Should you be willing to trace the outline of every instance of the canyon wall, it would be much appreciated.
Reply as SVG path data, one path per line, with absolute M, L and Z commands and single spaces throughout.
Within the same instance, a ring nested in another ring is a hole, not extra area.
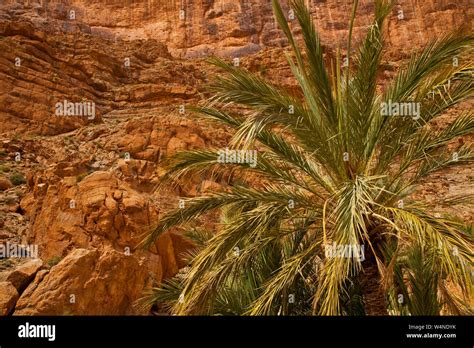
M 135 1 L 113 0 L 104 2 L 99 0 L 30 0 L 26 1 L 14 0 L 4 0 L 1 11 L 13 17 L 28 17 L 37 25 L 46 27 L 50 30 L 62 30 L 72 32 L 79 30 L 111 39 L 120 38 L 128 40 L 153 39 L 165 43 L 174 56 L 191 57 L 213 54 L 228 56 L 242 56 L 270 46 L 279 46 L 284 42 L 275 23 L 270 0 L 157 0 Z M 388 39 L 393 54 L 410 51 L 414 47 L 453 29 L 472 30 L 472 18 L 474 9 L 470 0 L 399 0 L 390 19 Z M 352 1 L 348 0 L 305 0 L 311 9 L 316 24 L 324 41 L 332 46 L 343 45 L 346 40 L 347 30 Z M 361 38 L 373 12 L 373 0 L 361 0 L 355 25 L 355 39 Z M 282 0 L 289 21 L 291 22 L 291 14 Z
M 0 88 L 0 117 L 4 129 L 39 134 L 54 134 L 63 133 L 91 123 L 96 123 L 109 112 L 120 110 L 135 113 L 139 108 L 149 110 L 158 105 L 169 104 L 177 105 L 198 95 L 198 87 L 208 80 L 209 70 L 199 59 L 185 60 L 214 54 L 228 57 L 247 56 L 243 66 L 260 70 L 277 69 L 279 74 L 272 74 L 285 80 L 286 72 L 279 68 L 286 64 L 279 49 L 286 44 L 272 16 L 271 0 L 229 0 L 135 1 L 113 0 L 109 1 L 51 0 L 3 0 L 0 4 L 0 50 L 0 76 L 3 82 Z M 469 6 L 471 0 L 399 0 L 389 18 L 387 28 L 387 48 L 385 60 L 393 62 L 405 58 L 428 41 L 456 29 L 472 32 L 473 6 Z M 329 0 L 307 0 L 327 51 L 346 46 L 351 1 Z M 55 117 L 54 108 L 57 103 L 66 100 L 74 102 L 79 100 L 94 100 L 97 110 L 93 119 Z M 373 1 L 361 0 L 354 31 L 354 47 L 362 39 L 372 17 Z M 290 24 L 297 33 L 298 28 L 286 5 L 284 5 Z

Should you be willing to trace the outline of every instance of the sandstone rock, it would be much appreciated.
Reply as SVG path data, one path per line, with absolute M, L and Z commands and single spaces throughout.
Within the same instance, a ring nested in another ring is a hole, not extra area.
M 143 233 L 150 229 L 158 218 L 158 212 L 148 196 L 140 194 L 118 178 L 110 171 L 97 171 L 75 184 L 67 183 L 67 178 L 58 181 L 56 176 L 51 177 L 56 183 L 49 182 L 47 191 L 34 189 L 22 201 L 22 205 L 28 213 L 32 222 L 32 228 L 28 235 L 30 242 L 40 245 L 40 256 L 45 260 L 64 257 L 45 277 L 44 281 L 38 281 L 38 277 L 22 295 L 21 305 L 18 313 L 35 313 L 39 314 L 68 312 L 67 308 L 55 303 L 51 308 L 46 303 L 48 289 L 56 287 L 56 278 L 79 277 L 82 283 L 87 282 L 81 272 L 90 273 L 90 267 L 99 263 L 124 263 L 121 267 L 129 269 L 125 272 L 137 273 L 138 280 L 130 280 L 133 290 L 117 287 L 115 296 L 126 296 L 126 291 L 132 292 L 136 298 L 154 281 L 159 282 L 163 279 L 173 276 L 183 264 L 180 254 L 192 245 L 182 240 L 182 236 L 166 233 L 158 239 L 151 251 L 137 250 L 137 245 L 143 238 Z M 72 313 L 94 314 L 101 309 L 94 309 L 91 301 L 87 300 L 85 307 L 75 308 Z M 133 311 L 130 304 L 118 306 L 116 314 L 123 314 L 127 311 Z M 85 251 L 76 255 L 74 250 L 84 250 L 93 249 L 95 254 L 90 254 Z M 108 282 L 102 277 L 97 276 L 97 283 Z M 123 281 L 123 273 L 117 273 L 117 277 Z M 133 160 L 129 163 L 142 163 L 147 162 Z M 31 295 L 36 300 L 28 302 Z M 104 307 L 102 303 L 95 307 Z M 34 200 L 30 197 L 38 195 Z M 69 285 L 74 288 L 77 284 Z
M 142 296 L 143 287 L 148 281 L 148 271 L 134 256 L 130 256 L 108 249 L 101 252 L 97 250 L 76 249 L 67 256 L 47 273 L 39 284 L 27 288 L 17 303 L 14 315 L 105 315 L 130 314 L 138 312 L 134 307 L 134 302 Z
M 61 28 L 66 27 L 73 31 L 81 31 L 106 39 L 121 38 L 131 42 L 160 37 L 168 47 L 156 45 L 155 40 L 149 40 L 137 47 L 134 56 L 147 63 L 155 62 L 159 57 L 169 57 L 168 49 L 174 56 L 189 57 L 199 57 L 206 55 L 218 54 L 235 57 L 249 54 L 262 47 L 274 47 L 286 43 L 281 32 L 276 25 L 272 10 L 271 2 L 267 0 L 234 1 L 230 0 L 193 2 L 183 2 L 163 0 L 141 2 L 132 7 L 125 6 L 120 2 L 74 1 L 77 17 L 73 24 L 67 18 L 67 9 L 61 0 L 53 0 L 38 8 L 29 3 L 23 4 L 20 13 L 34 21 L 28 28 L 29 35 L 38 39 L 45 36 L 33 27 L 45 28 L 44 17 L 48 18 L 47 26 Z M 429 0 L 414 4 L 412 0 L 400 0 L 390 19 L 389 43 L 394 46 L 390 53 L 394 55 L 403 53 L 406 43 L 415 41 L 417 45 L 431 37 L 439 36 L 450 28 L 455 28 L 464 24 L 466 30 L 472 30 L 470 0 L 446 1 Z M 324 42 L 329 42 L 335 47 L 345 45 L 348 27 L 348 15 L 351 9 L 350 3 L 344 3 L 334 0 L 326 1 L 308 1 L 313 17 Z M 354 32 L 358 39 L 365 30 L 373 13 L 373 5 L 370 1 L 360 4 Z M 6 11 L 15 4 L 15 0 L 4 0 L 4 7 Z M 289 16 L 287 1 L 281 1 L 284 13 Z M 18 27 L 8 26 L 8 31 L 13 34 Z M 403 20 L 397 17 L 399 11 L 403 11 Z M 294 20 L 289 19 L 290 25 L 294 26 Z
M 0 282 L 5 281 L 10 282 L 16 289 L 20 294 L 26 287 L 34 278 L 36 274 L 41 268 L 43 264 L 42 260 L 37 259 L 33 259 L 26 262 L 14 268 L 13 270 L 0 273 Z
M 10 282 L 0 281 L 0 316 L 5 316 L 10 314 L 16 303 L 19 297 L 18 291 L 16 289 Z
M 72 186 L 61 181 L 56 185 L 49 185 L 48 189 L 44 196 L 37 196 L 33 201 L 31 192 L 22 199 L 22 206 L 27 212 L 31 212 L 33 227 L 29 234 L 31 241 L 39 245 L 42 251 L 41 257 L 46 260 L 56 256 L 63 256 L 69 248 L 76 247 L 83 248 L 94 245 L 98 247 L 106 243 L 112 243 L 120 248 L 129 247 L 133 249 L 140 240 L 144 229 L 152 223 L 157 217 L 157 211 L 146 198 L 118 179 L 111 172 L 97 171 L 84 178 L 81 182 Z
M 0 87 L 0 102 L 3 108 L 0 112 L 1 132 L 53 135 L 69 132 L 87 125 L 100 124 L 112 110 L 128 109 L 130 113 L 138 115 L 154 106 L 172 103 L 178 98 L 188 98 L 197 94 L 197 90 L 192 87 L 201 78 L 185 67 L 194 63 L 172 61 L 164 45 L 156 40 L 112 43 L 101 35 L 87 35 L 78 26 L 75 35 L 64 33 L 64 25 L 48 18 L 48 26 L 38 23 L 39 28 L 33 29 L 29 18 L 16 18 L 15 24 L 1 16 L 8 7 L 2 4 L 0 11 L 0 35 L 5 38 L 0 44 L 0 49 L 5 53 L 3 62 L 0 66 L 0 76 L 4 82 Z M 94 103 L 95 115 L 87 115 L 61 116 L 56 114 L 56 105 L 65 101 L 72 103 Z M 140 138 L 130 139 L 129 145 L 136 147 L 137 153 L 143 150 Z M 64 175 L 73 175 L 77 168 L 65 167 L 61 169 Z M 179 87 L 175 93 L 169 94 L 172 85 Z M 64 145 L 68 148 L 74 148 L 75 144 L 72 142 Z M 181 74 L 175 74 L 174 70 L 181 67 Z M 130 66 L 124 64 L 127 58 Z M 183 90 L 181 86 L 190 86 Z
M 28 292 L 26 293 L 31 293 L 37 288 L 44 278 L 50 271 L 49 269 L 43 269 L 39 271 L 38 271 L 35 276 L 33 281 L 28 285 L 27 289 L 24 289 Z
M 176 137 L 174 137 L 169 140 L 167 147 L 167 155 L 170 156 L 174 155 L 176 152 L 186 150 L 187 146 L 186 142 Z
M 0 177 L 0 191 L 4 191 L 5 190 L 13 187 L 12 183 L 10 182 L 8 178 L 1 176 Z

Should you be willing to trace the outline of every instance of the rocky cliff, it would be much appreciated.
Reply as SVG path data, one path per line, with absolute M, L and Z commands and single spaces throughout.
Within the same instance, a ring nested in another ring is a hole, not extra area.
M 120 38 L 129 41 L 147 39 L 154 39 L 166 44 L 174 56 L 193 57 L 211 54 L 234 56 L 240 56 L 255 52 L 263 48 L 279 46 L 283 43 L 281 34 L 275 23 L 270 0 L 152 0 L 132 1 L 114 0 L 105 2 L 92 0 L 38 0 L 32 1 L 4 0 L 3 11 L 5 16 L 31 20 L 35 25 L 49 31 L 59 30 L 71 33 L 78 31 L 114 40 Z M 393 54 L 399 54 L 419 45 L 452 29 L 462 28 L 471 31 L 473 10 L 470 0 L 427 0 L 423 1 L 411 0 L 399 0 L 390 21 L 388 39 Z M 336 46 L 346 41 L 347 27 L 352 2 L 348 0 L 306 0 L 307 5 L 311 7 L 314 19 L 324 41 Z M 361 0 L 359 8 L 358 18 L 355 28 L 356 38 L 361 37 L 370 20 L 373 9 L 373 0 Z M 286 6 L 289 22 L 293 19 Z

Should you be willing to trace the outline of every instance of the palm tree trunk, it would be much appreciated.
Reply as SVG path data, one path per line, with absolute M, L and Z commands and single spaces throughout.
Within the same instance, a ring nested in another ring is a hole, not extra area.
M 362 263 L 364 271 L 360 272 L 359 279 L 362 289 L 362 294 L 366 315 L 375 316 L 388 315 L 388 304 L 385 292 L 383 290 L 381 284 L 381 278 L 378 269 L 375 257 L 372 253 L 366 253 L 366 260 Z

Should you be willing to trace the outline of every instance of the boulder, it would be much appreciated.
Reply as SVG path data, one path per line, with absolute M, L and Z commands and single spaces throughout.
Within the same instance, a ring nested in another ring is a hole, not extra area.
M 27 288 L 18 301 L 14 315 L 103 315 L 138 314 L 141 310 L 135 307 L 136 301 L 143 296 L 143 288 L 149 281 L 148 269 L 144 267 L 142 262 L 132 255 L 128 255 L 109 249 L 100 251 L 93 249 L 76 249 L 69 254 L 60 262 L 51 269 L 38 284 L 35 282 Z
M 13 186 L 9 179 L 5 177 L 1 176 L 0 177 L 0 191 L 3 191 L 13 187 Z
M 15 287 L 20 294 L 26 287 L 34 278 L 36 274 L 41 268 L 43 266 L 43 262 L 39 259 L 33 259 L 19 265 L 15 267 L 13 270 L 0 273 L 0 281 L 7 281 L 11 283 Z
M 10 282 L 0 281 L 0 316 L 5 316 L 10 314 L 16 303 L 19 297 L 17 289 Z

